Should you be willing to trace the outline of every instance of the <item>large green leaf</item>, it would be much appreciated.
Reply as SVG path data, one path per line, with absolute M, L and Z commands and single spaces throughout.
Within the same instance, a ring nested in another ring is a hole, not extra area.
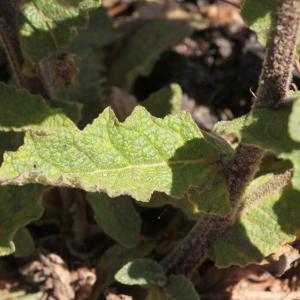
M 136 78 L 141 75 L 148 75 L 151 71 L 155 63 L 159 58 L 160 54 L 164 51 L 176 45 L 185 37 L 191 35 L 193 29 L 187 22 L 181 21 L 155 18 L 157 19 L 148 20 L 137 28 L 139 29 L 130 34 L 124 45 L 120 50 L 120 54 L 114 62 L 110 70 L 110 78 L 111 84 L 127 91 L 129 91 Z
M 115 279 L 121 283 L 128 285 L 154 285 L 163 286 L 167 283 L 167 278 L 160 264 L 159 264 L 153 260 L 147 259 L 137 259 L 128 263 L 121 268 L 115 275 Z
M 180 198 L 192 186 L 197 186 L 208 177 L 212 177 L 222 169 L 222 159 L 227 156 L 231 156 L 232 150 L 226 142 L 211 134 L 200 131 L 188 113 L 167 116 L 163 120 L 152 117 L 144 108 L 137 107 L 129 118 L 123 123 L 119 122 L 110 108 L 106 109 L 92 124 L 87 126 L 83 131 L 70 127 L 43 134 L 28 132 L 25 137 L 25 144 L 16 152 L 5 153 L 4 161 L 0 169 L 0 183 L 5 184 L 16 184 L 37 183 L 80 188 L 91 192 L 104 191 L 111 197 L 127 194 L 140 201 L 148 201 L 155 190 Z
M 16 231 L 32 221 L 40 217 L 43 210 L 40 201 L 40 197 L 43 187 L 38 185 L 29 185 L 22 187 L 0 187 L 0 192 L 0 256 L 10 254 L 15 251 L 15 247 L 12 241 Z
M 43 133 L 56 131 L 60 128 L 75 128 L 75 126 L 71 120 L 66 117 L 60 109 L 50 109 L 41 97 L 32 95 L 25 90 L 17 89 L 13 86 L 11 86 L 0 83 L 0 110 L 1 114 L 0 123 L 0 131 L 8 132 L 9 131 L 21 132 L 26 131 Z
M 134 247 L 137 243 L 139 238 L 141 227 L 141 219 L 134 206 L 130 197 L 126 196 L 120 196 L 116 198 L 111 199 L 106 195 L 102 193 L 91 193 L 87 195 L 87 200 L 91 205 L 93 209 L 95 216 L 96 221 L 109 236 L 114 239 L 124 247 L 130 248 Z
M 16 233 L 14 237 L 13 242 L 15 246 L 16 250 L 14 254 L 15 257 L 24 257 L 28 256 L 32 254 L 35 248 L 35 246 L 34 241 L 28 229 L 23 227 L 16 232 Z
M 19 32 L 19 37 L 23 54 L 27 62 L 32 64 L 37 63 L 52 52 L 60 51 L 69 44 L 69 43 L 76 34 L 77 29 L 81 28 L 86 26 L 88 21 L 88 11 L 100 6 L 100 0 L 65 1 L 53 0 L 25 0 L 21 6 L 18 18 Z
M 226 267 L 233 264 L 238 265 L 245 265 L 259 262 L 265 257 L 275 252 L 285 244 L 293 241 L 296 237 L 296 232 L 300 227 L 300 192 L 293 189 L 290 186 L 283 189 L 283 177 L 278 177 L 274 181 L 274 175 L 266 175 L 255 180 L 250 186 L 246 194 L 244 206 L 241 212 L 239 221 L 235 224 L 231 230 L 226 233 L 222 239 L 217 242 L 210 254 L 219 267 Z

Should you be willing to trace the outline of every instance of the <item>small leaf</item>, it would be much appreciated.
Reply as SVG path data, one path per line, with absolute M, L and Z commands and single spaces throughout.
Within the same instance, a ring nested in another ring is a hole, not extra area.
M 21 89 L 17 89 L 14 87 L 0 83 L 0 109 L 1 113 L 0 124 L 0 131 L 9 131 L 22 132 L 26 131 L 44 133 L 54 132 L 58 130 L 62 127 L 65 128 L 75 128 L 74 123 L 70 120 L 58 109 L 51 109 L 47 106 L 42 97 L 29 94 L 26 90 Z
M 67 46 L 75 36 L 77 30 L 86 26 L 88 21 L 88 12 L 92 9 L 99 7 L 101 1 L 97 0 L 87 0 L 67 2 L 68 6 L 64 1 L 51 0 L 53 1 L 41 0 L 26 0 L 21 6 L 18 18 L 19 32 L 19 37 L 23 55 L 29 64 L 34 64 L 46 57 L 52 52 L 56 52 Z
M 114 85 L 126 91 L 129 91 L 137 77 L 141 75 L 145 76 L 149 74 L 162 52 L 176 45 L 184 38 L 192 34 L 193 29 L 187 22 L 157 18 L 147 21 L 138 27 L 138 30 L 130 35 L 123 48 L 120 49 L 120 55 L 114 62 L 110 70 L 110 79 L 111 85 Z
M 22 228 L 20 228 L 16 233 L 13 240 L 14 246 L 15 244 L 16 251 L 14 254 L 15 257 L 26 257 L 32 254 L 35 248 L 34 242 L 32 237 L 29 231 L 24 227 Z
M 108 249 L 101 257 L 100 263 L 97 269 L 97 285 L 102 291 L 113 282 L 115 273 L 125 264 L 134 259 L 142 258 L 148 255 L 155 247 L 155 243 L 152 241 L 141 241 L 137 246 L 131 249 L 128 249 L 118 244 L 115 245 Z
M 54 100 L 52 99 L 50 103 L 52 109 L 53 108 L 57 108 L 62 110 L 65 114 L 67 116 L 75 123 L 77 123 L 81 120 L 82 116 L 82 111 L 83 105 L 80 103 L 72 101 L 62 100 Z
M 104 88 L 106 77 L 106 67 L 104 63 L 105 57 L 105 47 L 113 42 L 118 36 L 116 29 L 113 28 L 112 19 L 108 16 L 104 7 L 91 12 L 89 25 L 86 30 L 82 31 L 78 35 L 73 41 L 68 49 L 68 52 L 75 54 L 79 73 L 75 80 L 74 84 L 67 88 L 59 86 L 54 91 L 59 98 L 72 100 L 84 104 L 82 112 L 82 120 L 80 123 L 81 126 L 91 122 L 99 115 L 107 105 Z
M 288 159 L 293 163 L 294 167 L 293 185 L 296 189 L 300 189 L 300 144 L 292 140 L 289 134 L 289 130 L 288 126 L 290 119 L 292 108 L 300 104 L 300 98 L 292 103 L 288 103 L 279 109 L 275 110 L 264 108 L 257 108 L 245 119 L 245 123 L 242 132 L 242 144 L 253 144 L 270 151 L 276 154 L 279 158 Z M 300 130 L 300 126 L 294 123 L 295 126 L 293 130 Z
M 127 285 L 154 285 L 163 286 L 167 283 L 167 278 L 162 268 L 158 263 L 153 260 L 147 259 L 136 259 L 136 260 L 129 262 L 118 271 L 115 276 L 115 279 L 121 283 Z
M 300 100 L 296 101 L 295 101 L 293 105 L 291 114 L 289 118 L 289 126 L 288 130 L 291 137 L 295 142 L 299 142 L 300 144 Z M 289 96 L 298 98 L 299 100 L 300 98 L 300 92 L 291 92 L 290 90 L 289 95 Z
M 186 278 L 185 276 L 181 275 L 171 275 L 168 280 L 167 284 L 164 288 L 169 300 L 181 300 L 185 299 L 192 300 L 200 300 L 200 298 L 191 281 Z
M 265 257 L 275 252 L 281 247 L 287 243 L 292 242 L 296 237 L 296 232 L 300 227 L 300 221 L 299 217 L 300 211 L 300 192 L 288 187 L 282 189 L 283 183 L 281 180 L 274 181 L 274 175 L 265 175 L 253 181 L 247 191 L 244 206 L 241 212 L 239 221 L 224 236 L 221 240 L 217 242 L 210 254 L 211 257 L 219 267 L 227 267 L 231 265 L 246 265 L 252 263 L 258 263 Z
M 277 3 L 277 0 L 245 0 L 241 13 L 242 16 L 251 29 L 256 32 L 261 42 L 264 46 L 266 45 L 270 30 L 271 24 Z
M 106 195 L 102 193 L 95 193 L 93 194 L 88 194 L 87 197 L 88 202 L 90 203 L 93 209 L 97 223 L 101 226 L 105 233 L 115 240 L 123 246 L 129 248 L 134 247 L 137 243 L 139 238 L 141 227 L 141 219 L 134 206 L 130 197 L 126 196 L 122 196 L 115 198 L 111 199 Z
M 229 121 L 223 121 L 217 122 L 214 126 L 213 131 L 218 134 L 221 135 L 232 135 L 239 139 L 240 141 L 241 137 L 241 132 L 244 126 L 245 120 L 248 117 L 246 116 L 242 116 Z
M 5 184 L 16 184 L 37 183 L 80 188 L 90 192 L 103 191 L 111 197 L 127 194 L 139 201 L 148 201 L 154 191 L 160 191 L 179 199 L 192 186 L 197 186 L 208 177 L 213 177 L 222 170 L 222 159 L 232 155 L 232 149 L 225 141 L 212 134 L 200 131 L 189 115 L 184 112 L 178 115 L 169 115 L 162 120 L 153 117 L 143 108 L 137 107 L 132 114 L 124 123 L 119 123 L 111 109 L 107 109 L 91 124 L 82 131 L 70 126 L 45 135 L 29 132 L 25 136 L 24 145 L 16 152 L 5 153 L 4 161 L 0 169 L 0 183 Z
M 146 100 L 140 104 L 145 107 L 153 116 L 162 118 L 169 114 L 175 114 L 181 112 L 182 100 L 183 96 L 181 88 L 178 84 L 172 84 L 159 90 L 150 95 Z
M 147 289 L 147 295 L 145 299 L 146 300 L 169 300 L 169 299 L 162 288 L 155 286 L 149 286 Z
M 16 231 L 32 221 L 39 218 L 43 211 L 40 201 L 40 196 L 44 188 L 37 185 L 29 185 L 22 187 L 0 187 L 0 192 L 0 256 L 11 254 L 15 251 L 15 247 L 12 241 Z

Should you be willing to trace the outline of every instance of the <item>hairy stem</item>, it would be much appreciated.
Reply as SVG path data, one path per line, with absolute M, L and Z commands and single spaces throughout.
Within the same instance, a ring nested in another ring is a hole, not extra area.
M 298 36 L 300 21 L 300 0 L 278 0 L 277 12 L 272 29 L 271 36 L 268 44 L 266 56 L 259 82 L 259 87 L 257 93 L 257 104 L 269 107 L 272 107 L 285 99 L 290 84 Z
M 46 99 L 50 99 L 50 96 L 43 79 L 42 74 L 38 66 L 36 71 L 37 75 L 32 77 L 27 77 L 23 74 L 22 70 L 24 61 L 18 37 L 17 21 L 17 17 L 18 7 L 20 1 L 16 0 L 0 0 L 0 40 L 4 48 L 12 70 L 13 72 L 18 86 L 28 89 L 31 93 L 35 94 L 39 94 Z
M 241 204 L 241 200 L 246 188 L 254 177 L 264 154 L 264 150 L 252 145 L 239 145 L 239 146 L 232 159 L 226 166 L 225 175 L 227 179 L 230 199 L 231 203 L 231 212 L 225 217 L 220 216 L 210 213 L 202 215 L 199 220 L 187 236 L 174 249 L 162 262 L 162 264 L 167 273 L 182 273 L 187 275 L 191 275 L 193 271 L 197 269 L 205 259 L 208 250 L 236 221 Z M 266 106 L 271 108 L 282 102 L 286 97 L 290 81 L 296 46 L 299 29 L 300 11 L 300 0 L 278 0 L 276 15 L 273 26 L 259 83 L 257 105 L 257 109 L 261 105 Z

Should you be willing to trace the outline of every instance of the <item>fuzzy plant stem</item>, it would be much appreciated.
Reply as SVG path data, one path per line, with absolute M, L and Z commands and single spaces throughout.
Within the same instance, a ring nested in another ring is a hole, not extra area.
M 24 62 L 24 60 L 21 49 L 18 36 L 17 21 L 17 16 L 20 0 L 0 0 L 0 40 L 2 44 L 9 62 L 18 86 L 28 89 L 32 94 L 38 94 L 42 96 L 46 99 L 50 99 L 50 96 L 39 67 L 37 65 L 36 71 L 37 75 L 30 77 L 25 76 L 22 70 Z
M 225 217 L 210 213 L 203 214 L 187 236 L 163 259 L 162 264 L 167 274 L 183 274 L 190 276 L 202 263 L 206 259 L 208 250 L 235 222 L 238 216 L 238 211 L 241 203 L 241 199 L 247 187 L 255 175 L 264 154 L 263 150 L 255 146 L 241 144 L 237 149 L 232 159 L 225 168 L 225 175 L 227 179 L 228 186 L 231 205 L 231 212 Z M 283 102 L 286 97 L 291 77 L 299 29 L 300 11 L 300 0 L 278 0 L 275 19 L 274 20 L 261 75 L 259 80 L 258 97 L 256 105 L 253 109 L 259 109 L 259 105 L 272 108 Z

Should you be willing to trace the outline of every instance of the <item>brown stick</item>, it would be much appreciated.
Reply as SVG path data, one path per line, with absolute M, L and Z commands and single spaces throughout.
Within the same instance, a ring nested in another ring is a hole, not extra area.
M 38 94 L 42 96 L 46 99 L 50 99 L 50 95 L 43 80 L 42 75 L 38 66 L 37 69 L 37 75 L 33 77 L 27 77 L 23 74 L 22 70 L 24 61 L 18 37 L 17 20 L 18 4 L 19 0 L 0 0 L 0 39 L 2 44 L 4 48 L 12 70 L 14 74 L 18 86 L 23 87 L 27 89 L 34 94 Z

